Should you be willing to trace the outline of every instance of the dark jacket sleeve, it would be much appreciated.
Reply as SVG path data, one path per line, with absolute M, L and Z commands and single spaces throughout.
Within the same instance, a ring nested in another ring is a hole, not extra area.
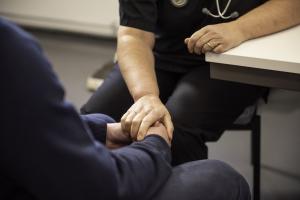
M 97 114 L 99 113 L 95 114 L 80 115 L 81 118 L 85 123 L 87 125 L 95 139 L 100 142 L 105 144 L 106 140 L 107 124 L 108 123 L 115 123 L 115 120 L 108 116 L 103 114 Z
M 0 18 L 0 42 L 1 90 L 5 95 L 0 98 L 3 109 L 1 115 L 0 154 L 1 172 L 5 174 L 10 180 L 14 180 L 17 185 L 38 199 L 49 200 L 63 200 L 70 199 L 74 200 L 101 199 L 109 200 L 126 199 L 149 199 L 154 192 L 165 182 L 171 172 L 171 168 L 169 164 L 170 156 L 170 151 L 168 146 L 161 138 L 154 136 L 147 137 L 145 140 L 115 151 L 110 151 L 101 144 L 97 142 L 87 126 L 69 103 L 64 100 L 64 92 L 48 61 L 44 57 L 34 39 L 15 26 Z

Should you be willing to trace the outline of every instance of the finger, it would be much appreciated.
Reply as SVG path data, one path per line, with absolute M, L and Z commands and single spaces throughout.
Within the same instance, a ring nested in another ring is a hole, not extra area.
M 202 36 L 203 35 L 208 31 L 204 28 L 202 29 L 201 29 L 193 34 L 189 39 L 188 44 L 188 49 L 190 53 L 193 53 L 196 42 L 197 42 Z
M 193 52 L 198 55 L 201 55 L 202 51 L 202 47 L 198 47 L 197 44 L 197 42 L 194 48 Z
M 162 124 L 158 121 L 156 121 L 153 126 L 156 127 L 158 127 Z
M 171 141 L 173 137 L 173 132 L 174 128 L 170 115 L 168 115 L 164 117 L 163 122 L 163 123 L 167 130 L 168 134 L 168 136 L 170 140 Z
M 204 44 L 203 48 L 202 49 L 202 53 L 205 54 L 205 53 L 213 50 L 213 47 L 208 44 Z
M 213 39 L 209 41 L 208 41 L 204 46 L 202 49 L 202 53 L 205 54 L 207 52 L 212 51 L 212 53 L 214 49 L 221 44 L 222 44 L 222 41 L 219 39 Z
M 184 41 L 185 44 L 188 44 L 190 38 L 186 38 Z
M 195 35 L 189 38 L 187 46 L 188 47 L 188 51 L 191 53 L 194 53 L 194 48 L 196 44 L 196 43 L 198 40 L 200 36 L 198 36 L 198 34 Z
M 195 45 L 194 50 L 194 52 L 197 52 L 199 54 L 203 53 L 203 48 L 207 42 L 208 43 L 211 40 L 215 38 L 216 34 L 215 36 L 215 33 L 211 32 L 207 32 L 206 34 L 202 35 L 202 38 L 201 36 Z
M 141 112 L 139 113 L 133 118 L 131 126 L 130 135 L 132 139 L 136 140 L 137 138 L 138 131 L 142 122 L 143 118 L 147 115 L 146 114 L 145 112 Z
M 149 128 L 150 127 L 157 121 L 162 117 L 158 116 L 157 115 L 154 111 L 152 112 L 151 112 L 147 115 L 146 115 L 142 121 L 142 123 L 140 125 L 138 133 L 138 140 L 143 139 L 145 137 L 146 133 Z
M 120 123 L 121 121 L 121 127 L 124 132 L 125 130 L 125 121 L 130 112 L 128 110 L 121 118 Z
M 121 124 L 122 130 L 127 132 L 130 133 L 131 122 L 129 125 L 128 119 L 129 121 L 128 117 L 130 118 L 134 117 L 132 115 L 136 114 L 142 110 L 142 106 L 140 104 L 136 104 L 136 103 L 132 105 L 122 117 L 121 120 Z
M 127 112 L 129 113 L 123 118 L 123 116 L 121 120 L 122 126 L 123 131 L 130 133 L 131 130 L 131 126 L 133 118 L 135 117 L 137 113 L 134 111 L 132 110 Z
M 223 45 L 221 44 L 217 46 L 212 50 L 214 53 L 221 53 L 225 52 L 225 49 Z

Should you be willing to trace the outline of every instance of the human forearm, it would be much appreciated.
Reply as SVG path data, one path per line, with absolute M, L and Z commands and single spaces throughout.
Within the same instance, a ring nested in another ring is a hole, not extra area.
M 146 36 L 139 34 L 139 31 L 135 30 L 132 32 L 124 31 L 121 26 L 119 31 L 118 42 L 118 47 L 117 52 L 119 65 L 123 76 L 130 92 L 135 101 L 141 97 L 145 95 L 154 95 L 158 96 L 159 94 L 154 68 L 154 59 L 152 51 L 154 40 L 154 36 L 150 35 L 153 33 L 142 33 L 147 35 Z
M 235 21 L 231 22 L 236 25 L 241 32 L 245 40 L 247 40 L 255 38 L 277 32 L 296 25 L 300 23 L 300 0 L 269 0 L 264 4 L 254 9 L 241 17 Z
M 130 132 L 131 138 L 135 140 L 139 134 L 139 139 L 143 138 L 147 130 L 151 126 L 157 121 L 161 121 L 167 128 L 170 140 L 172 137 L 173 127 L 170 114 L 159 98 L 159 91 L 154 66 L 154 58 L 152 50 L 154 45 L 155 38 L 153 33 L 133 28 L 121 26 L 118 33 L 118 46 L 117 55 L 122 75 L 135 102 L 121 118 L 122 129 L 126 132 Z
M 296 25 L 300 23 L 300 0 L 270 0 L 242 16 L 235 21 L 206 26 L 192 34 L 191 37 L 185 39 L 185 43 L 186 43 L 190 53 L 194 53 L 199 54 L 211 51 L 217 53 L 222 53 L 237 46 L 246 41 L 252 39 L 277 32 Z

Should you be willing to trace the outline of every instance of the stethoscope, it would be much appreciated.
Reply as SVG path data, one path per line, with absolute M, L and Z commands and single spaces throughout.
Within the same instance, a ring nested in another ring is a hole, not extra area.
M 221 11 L 219 1 L 220 0 L 216 0 L 216 5 L 218 13 L 217 14 L 213 14 L 208 8 L 204 8 L 202 9 L 202 13 L 212 17 L 214 18 L 231 19 L 236 18 L 240 15 L 239 14 L 237 11 L 233 12 L 228 16 L 225 16 L 232 1 L 233 0 L 228 0 L 228 1 L 225 8 L 224 9 L 222 13 Z M 172 4 L 176 7 L 181 8 L 179 7 L 184 7 L 188 2 L 188 0 L 170 0 Z

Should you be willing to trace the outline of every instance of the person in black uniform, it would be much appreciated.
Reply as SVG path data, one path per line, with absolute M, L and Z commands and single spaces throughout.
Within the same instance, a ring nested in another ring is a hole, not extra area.
M 209 199 L 216 200 L 250 200 L 250 194 L 248 185 L 242 176 L 225 163 L 218 161 L 197 161 L 184 164 L 172 169 L 170 165 L 170 143 L 166 128 L 158 122 L 148 130 L 145 138 L 137 142 L 132 142 L 128 134 L 122 131 L 120 123 L 116 123 L 109 117 L 101 114 L 83 115 L 78 115 L 72 105 L 64 100 L 64 91 L 49 62 L 44 55 L 39 45 L 34 38 L 13 24 L 0 17 L 0 62 L 1 72 L 0 85 L 1 91 L 4 95 L 0 97 L 0 102 L 3 107 L 1 115 L 0 150 L 0 200 L 7 200 L 137 200 L 166 200 L 170 199 L 189 200 Z
M 210 79 L 209 65 L 204 59 L 204 53 L 209 52 L 221 53 L 238 45 L 247 40 L 282 30 L 300 23 L 300 0 L 247 0 L 243 1 L 235 0 L 222 1 L 202 0 L 120 0 L 120 27 L 118 32 L 117 63 L 115 68 L 96 92 L 82 108 L 81 113 L 95 113 L 99 112 L 107 114 L 122 122 L 122 127 L 124 131 L 130 132 L 132 138 L 143 138 L 147 130 L 155 121 L 160 120 L 167 128 L 170 138 L 173 138 L 172 145 L 172 161 L 174 165 L 189 161 L 207 158 L 207 152 L 206 141 L 217 141 L 226 128 L 230 126 L 244 110 L 248 106 L 252 105 L 266 92 L 267 88 L 244 84 Z

